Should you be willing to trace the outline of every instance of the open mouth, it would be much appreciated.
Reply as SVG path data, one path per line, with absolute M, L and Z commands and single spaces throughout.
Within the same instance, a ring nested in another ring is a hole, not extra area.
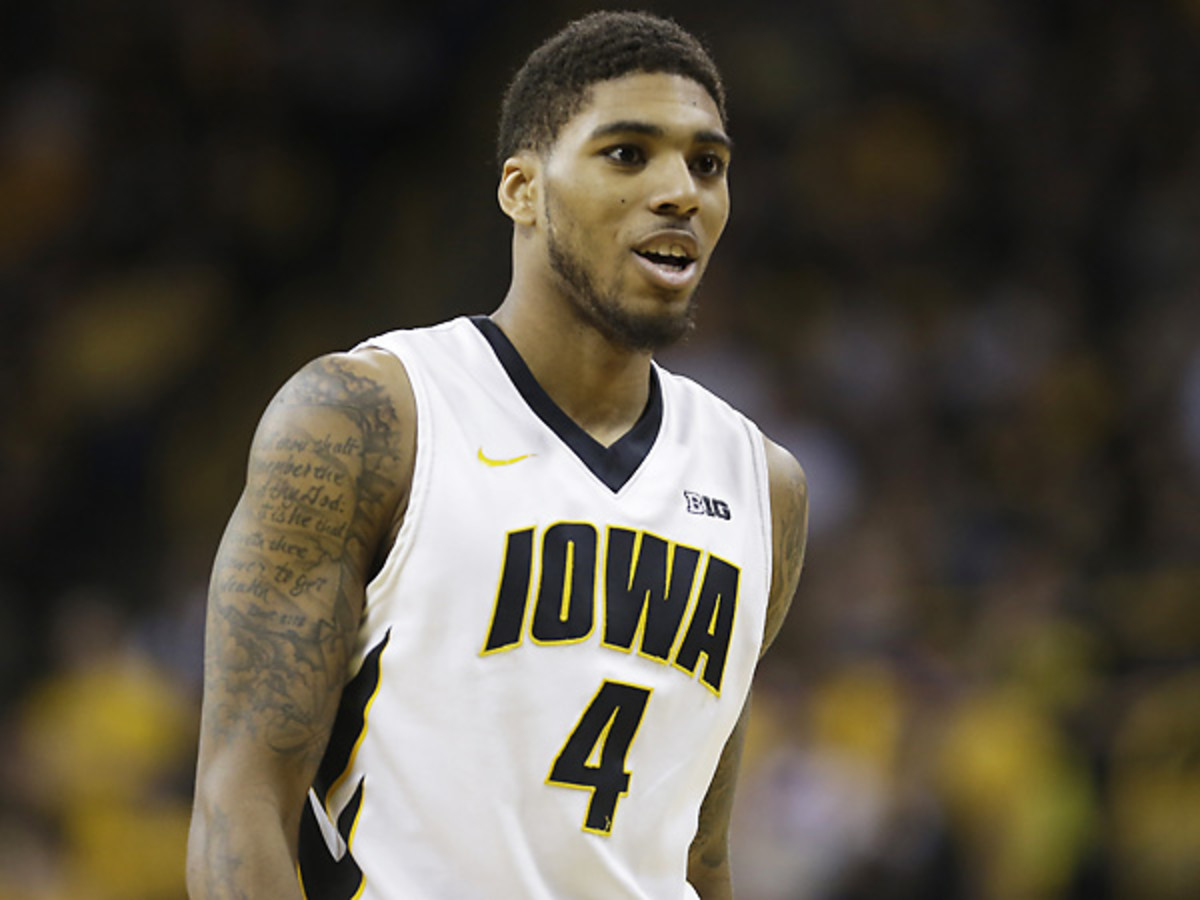
M 667 267 L 680 271 L 685 269 L 695 260 L 691 257 L 686 255 L 681 255 L 643 251 L 636 251 L 639 256 L 655 265 Z
M 689 231 L 670 227 L 649 235 L 632 247 L 633 253 L 644 276 L 659 289 L 672 293 L 693 288 L 698 280 L 700 271 L 700 248 L 697 238 Z

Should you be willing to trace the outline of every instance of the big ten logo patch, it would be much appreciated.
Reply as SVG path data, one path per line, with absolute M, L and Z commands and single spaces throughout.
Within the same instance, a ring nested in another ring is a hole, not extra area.
M 709 497 L 699 493 L 685 490 L 683 493 L 685 498 L 687 512 L 698 515 L 702 515 L 727 520 L 731 520 L 731 510 L 725 501 Z

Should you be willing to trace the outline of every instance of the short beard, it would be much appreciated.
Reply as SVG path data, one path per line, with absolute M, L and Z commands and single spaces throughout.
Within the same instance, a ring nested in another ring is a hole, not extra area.
M 602 333 L 613 344 L 636 351 L 656 351 L 676 343 L 694 328 L 696 308 L 695 294 L 690 297 L 682 315 L 637 315 L 622 308 L 615 292 L 604 293 L 596 285 L 591 275 L 578 261 L 578 257 L 569 253 L 558 239 L 548 211 L 548 252 L 551 268 L 562 281 L 571 304 L 579 317 Z

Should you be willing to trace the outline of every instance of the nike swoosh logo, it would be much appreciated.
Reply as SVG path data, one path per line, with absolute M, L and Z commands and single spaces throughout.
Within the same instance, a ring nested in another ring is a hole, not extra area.
M 489 466 L 496 467 L 512 465 L 537 455 L 530 453 L 506 459 L 494 459 L 489 457 L 484 454 L 482 447 L 479 447 L 477 455 L 479 461 Z

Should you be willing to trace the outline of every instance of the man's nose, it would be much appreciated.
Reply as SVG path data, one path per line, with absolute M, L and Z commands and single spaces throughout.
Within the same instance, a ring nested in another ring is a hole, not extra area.
M 699 211 L 700 195 L 696 179 L 685 159 L 681 158 L 662 159 L 659 176 L 651 206 L 655 212 L 665 215 L 691 218 Z

